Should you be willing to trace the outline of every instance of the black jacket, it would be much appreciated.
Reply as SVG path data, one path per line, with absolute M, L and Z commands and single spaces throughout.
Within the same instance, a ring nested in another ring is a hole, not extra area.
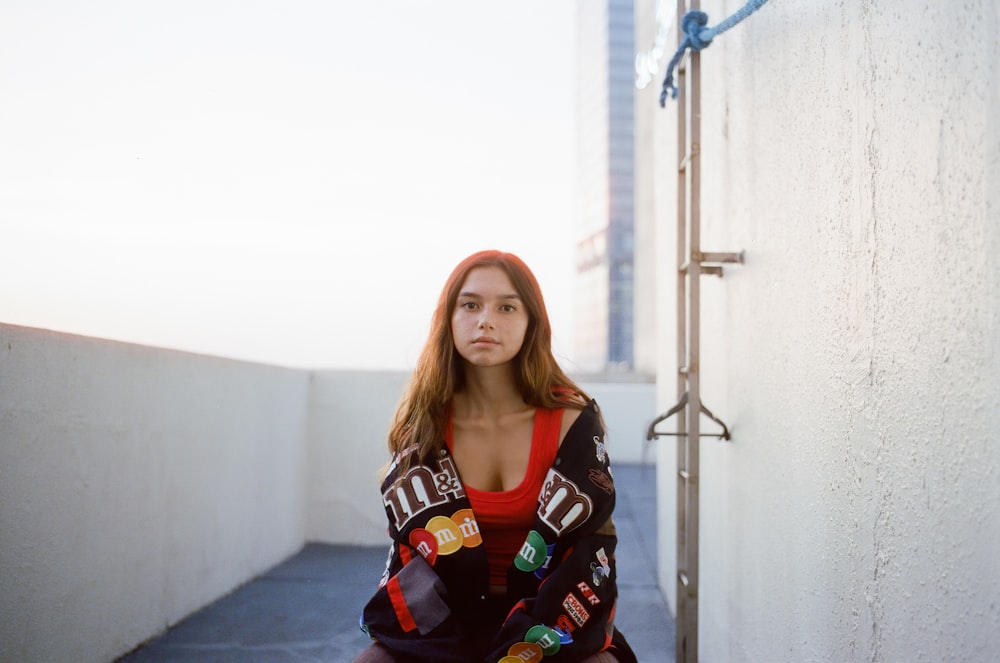
M 475 518 L 453 460 L 445 448 L 436 461 L 412 467 L 401 477 L 396 457 L 381 487 L 392 542 L 386 568 L 377 591 L 362 612 L 362 629 L 391 650 L 418 660 L 461 663 L 495 663 L 505 656 L 540 647 L 547 663 L 571 663 L 608 648 L 624 663 L 636 659 L 613 623 L 617 595 L 615 561 L 616 534 L 611 517 L 615 503 L 615 491 L 600 416 L 593 400 L 571 426 L 544 481 L 534 526 L 508 571 L 508 602 L 512 607 L 506 618 L 490 619 L 487 562 Z

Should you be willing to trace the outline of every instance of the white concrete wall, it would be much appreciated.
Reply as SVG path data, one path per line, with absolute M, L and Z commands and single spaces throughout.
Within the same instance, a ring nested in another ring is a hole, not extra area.
M 733 442 L 702 441 L 700 661 L 988 661 L 1000 653 L 1000 446 L 1000 260 L 1000 10 L 994 1 L 893 3 L 802 1 L 770 3 L 703 51 L 703 250 L 746 250 L 746 265 L 727 269 L 724 279 L 703 277 L 702 378 L 704 402 L 732 426 Z M 639 100 L 656 118 L 657 179 L 662 292 L 659 400 L 662 409 L 675 401 L 673 341 L 675 105 L 659 111 L 654 85 Z M 664 516 L 660 529 L 662 587 L 673 602 L 674 521 Z M 660 514 L 675 513 L 673 448 L 660 447 Z M 714 25 L 742 3 L 708 1 L 702 4 Z
M 298 550 L 305 538 L 305 438 L 307 426 L 308 373 L 9 326 L 0 325 L 0 661 L 109 661 Z
M 315 371 L 311 376 L 310 406 L 307 537 L 313 541 L 373 545 L 388 545 L 386 516 L 379 492 L 381 470 L 388 461 L 387 436 L 391 421 L 409 376 L 407 372 Z

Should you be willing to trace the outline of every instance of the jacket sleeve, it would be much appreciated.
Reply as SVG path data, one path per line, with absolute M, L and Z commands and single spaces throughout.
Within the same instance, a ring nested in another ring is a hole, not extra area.
M 462 652 L 455 620 L 447 603 L 445 587 L 431 566 L 417 554 L 397 571 L 388 577 L 365 606 L 362 615 L 362 627 L 373 639 L 382 643 L 395 652 L 412 655 L 434 653 L 435 660 L 451 663 L 468 663 Z M 399 551 L 399 543 L 393 543 L 393 551 Z M 393 557 L 398 559 L 398 552 L 393 552 Z
M 567 434 L 541 492 L 534 530 L 530 533 L 520 556 L 544 557 L 545 561 L 535 568 L 525 560 L 517 560 L 508 577 L 508 585 L 525 597 L 515 605 L 496 638 L 487 662 L 494 663 L 523 643 L 532 643 L 542 649 L 546 663 L 572 663 L 611 647 L 617 598 L 616 573 L 614 557 L 617 539 L 611 517 L 615 503 L 615 491 L 600 417 L 593 402 L 581 415 Z
M 406 532 L 401 530 L 392 516 L 391 508 L 387 505 L 387 512 L 390 516 L 388 532 L 391 542 L 388 560 L 377 591 L 363 608 L 360 627 L 373 639 L 380 642 L 393 651 L 404 654 L 425 656 L 429 654 L 436 660 L 448 663 L 468 663 L 468 659 L 462 648 L 460 630 L 451 608 L 447 589 L 437 571 L 406 539 Z M 382 486 L 383 492 L 390 490 L 396 477 L 390 474 Z
M 579 661 L 610 646 L 614 632 L 614 617 L 617 599 L 616 576 L 613 557 L 616 540 L 614 534 L 594 534 L 579 541 L 543 582 L 534 598 L 522 599 L 511 612 L 498 635 L 495 648 L 488 660 L 492 663 L 507 655 L 511 647 L 521 642 L 535 643 L 541 648 L 546 660 L 555 663 Z

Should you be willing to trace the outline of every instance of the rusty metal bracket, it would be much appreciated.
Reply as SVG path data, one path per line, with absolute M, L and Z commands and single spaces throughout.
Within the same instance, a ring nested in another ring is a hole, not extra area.
M 667 419 L 683 409 L 687 405 L 688 399 L 688 392 L 685 392 L 677 404 L 676 404 L 665 413 L 657 417 L 648 425 L 646 440 L 651 441 L 663 436 L 685 437 L 688 433 L 678 433 L 662 432 L 655 430 L 656 425 Z M 713 421 L 720 425 L 723 430 L 719 433 L 700 433 L 698 437 L 715 437 L 721 440 L 730 440 L 731 436 L 728 428 L 723 421 L 714 415 L 704 404 L 700 404 L 700 412 L 706 415 Z

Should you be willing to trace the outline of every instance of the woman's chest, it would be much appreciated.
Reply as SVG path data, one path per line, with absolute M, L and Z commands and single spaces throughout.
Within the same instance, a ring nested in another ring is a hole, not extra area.
M 522 483 L 530 463 L 534 426 L 534 414 L 529 412 L 528 416 L 513 418 L 509 421 L 489 424 L 482 422 L 454 422 L 452 434 L 452 454 L 465 485 L 478 490 L 497 492 L 512 490 Z

